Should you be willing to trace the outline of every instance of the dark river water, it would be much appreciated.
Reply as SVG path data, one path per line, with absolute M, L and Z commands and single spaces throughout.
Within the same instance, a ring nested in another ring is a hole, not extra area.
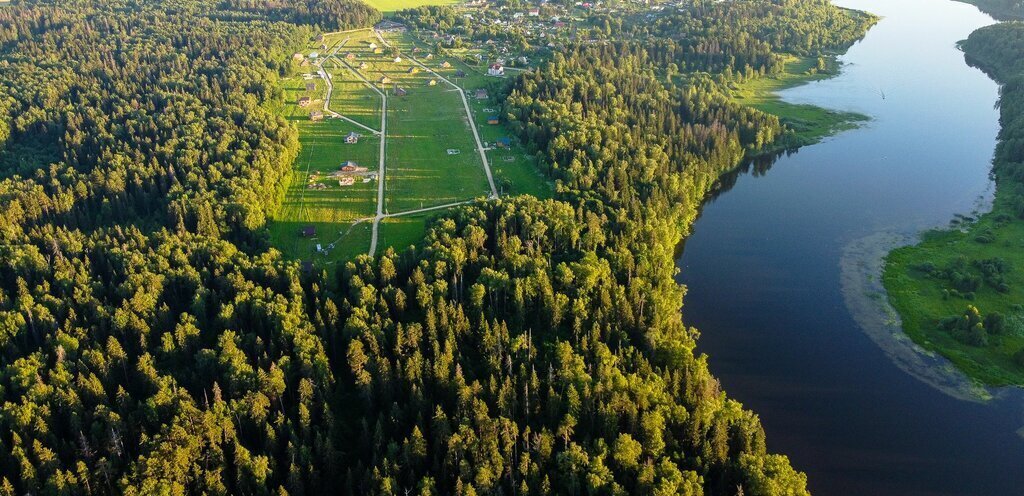
M 983 390 L 971 387 L 945 360 L 925 354 L 901 335 L 877 283 L 880 255 L 925 228 L 946 225 L 954 215 L 984 209 L 993 192 L 989 174 L 998 126 L 998 86 L 977 69 L 969 67 L 955 44 L 978 28 L 995 22 L 972 6 L 943 0 L 840 0 L 842 6 L 870 11 L 885 18 L 842 58 L 845 66 L 841 76 L 784 92 L 787 100 L 861 112 L 873 118 L 864 126 L 771 162 L 758 163 L 724 182 L 718 195 L 707 203 L 679 260 L 680 279 L 688 288 L 683 319 L 703 331 L 698 350 L 709 354 L 712 371 L 720 378 L 726 391 L 761 416 L 771 450 L 789 455 L 794 466 L 808 474 L 811 492 L 829 495 L 1024 494 L 1024 396 L 1019 389 Z

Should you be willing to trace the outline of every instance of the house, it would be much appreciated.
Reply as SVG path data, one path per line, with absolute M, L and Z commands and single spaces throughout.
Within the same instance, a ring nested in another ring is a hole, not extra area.
M 429 85 L 427 86 L 436 86 L 437 84 L 437 80 L 435 79 L 430 79 L 427 84 Z
M 388 20 L 384 20 L 376 25 L 374 29 L 381 32 L 404 32 L 407 30 L 406 26 L 400 23 Z
M 338 182 L 339 186 L 350 186 L 355 184 L 355 178 L 350 176 L 346 176 L 348 177 L 344 177 L 340 178 Z
M 372 50 L 377 48 L 378 46 L 376 43 L 372 42 L 370 42 L 368 46 L 368 48 Z
M 305 225 L 300 230 L 300 236 L 305 237 L 316 237 L 316 227 L 312 225 Z
M 402 62 L 402 58 L 400 56 L 396 56 L 393 60 L 394 63 L 400 63 Z
M 311 92 L 316 90 L 316 83 L 314 82 L 307 82 L 305 86 L 305 90 Z
M 318 42 L 323 42 L 325 38 L 325 35 L 323 34 L 319 34 L 315 37 L 315 41 Z
M 444 61 L 440 66 L 443 68 L 447 68 L 446 69 L 451 67 L 451 65 L 448 61 Z
M 319 53 L 315 51 L 313 52 L 311 52 L 308 57 L 312 59 L 318 58 L 319 57 Z
M 311 101 L 311 98 L 307 96 L 303 96 L 298 99 L 298 105 L 304 107 L 309 105 Z
M 324 119 L 324 115 L 322 111 L 314 111 L 310 113 L 310 120 L 315 122 L 317 121 L 321 121 Z
M 530 8 L 528 11 L 528 15 L 532 17 L 536 17 L 539 16 L 540 12 L 539 8 Z
M 466 72 L 460 69 L 455 72 L 455 77 L 460 77 L 458 78 L 466 77 Z
M 417 74 L 419 71 L 420 70 L 416 67 L 411 67 L 407 70 L 407 74 L 413 75 L 411 74 Z
M 395 91 L 395 95 L 398 96 L 406 96 L 408 92 L 404 89 L 396 86 Z
M 351 61 L 356 59 L 356 55 L 354 53 L 350 52 L 349 52 L 345 54 L 345 59 Z
M 301 53 L 294 53 L 292 57 L 293 60 L 296 61 L 300 62 L 304 60 L 305 56 Z
M 312 262 L 310 261 L 302 261 L 300 265 L 301 269 L 301 271 L 305 274 L 311 274 L 313 271 L 314 267 Z
M 350 132 L 346 137 L 345 139 L 345 143 L 348 144 L 354 144 L 358 143 L 358 142 L 360 135 L 354 132 Z
M 488 98 L 488 93 L 486 89 L 481 88 L 476 90 L 475 95 L 476 99 L 481 100 L 489 99 Z
M 490 125 L 496 125 L 500 123 L 499 117 L 496 115 L 492 115 L 487 118 L 487 123 Z
M 491 64 L 488 70 L 488 75 L 493 76 L 504 76 L 504 68 L 502 64 L 494 63 L 496 64 Z
M 356 163 L 352 161 L 347 161 L 342 164 L 339 170 L 343 172 L 358 172 L 361 170 L 365 172 L 366 168 L 361 167 Z
M 432 53 L 428 53 L 425 55 L 425 59 L 428 60 L 429 60 L 433 59 L 434 55 Z
M 383 49 L 379 47 L 373 49 L 373 53 L 375 54 L 379 54 L 383 53 Z
M 507 137 L 501 137 L 496 140 L 496 146 L 499 148 L 506 148 L 506 149 L 511 147 L 511 139 Z
M 392 80 L 387 76 L 383 74 L 379 80 L 380 85 L 381 84 L 390 84 Z
M 365 62 L 361 62 L 359 66 L 359 69 L 364 70 L 368 68 L 370 66 Z

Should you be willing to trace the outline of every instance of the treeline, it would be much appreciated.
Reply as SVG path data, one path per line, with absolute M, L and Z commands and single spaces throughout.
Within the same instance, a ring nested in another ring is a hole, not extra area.
M 359 0 L 223 0 L 222 9 L 233 11 L 237 10 L 257 13 L 272 20 L 317 26 L 326 31 L 342 30 L 370 26 L 380 21 L 382 17 L 379 11 Z
M 633 494 L 806 494 L 806 478 L 779 455 L 768 454 L 758 417 L 726 397 L 694 348 L 698 332 L 684 325 L 679 311 L 684 290 L 674 282 L 674 251 L 718 175 L 784 133 L 776 118 L 730 103 L 709 76 L 667 81 L 641 41 L 571 47 L 537 71 L 517 79 L 503 108 L 558 185 L 558 200 L 506 199 L 464 207 L 433 222 L 421 247 L 352 261 L 334 272 L 305 273 L 263 243 L 265 218 L 275 209 L 297 148 L 295 130 L 273 112 L 282 103 L 279 79 L 292 71 L 290 54 L 315 35 L 312 28 L 274 21 L 242 4 L 210 10 L 192 0 L 125 2 L 19 3 L 0 10 L 0 107 L 6 138 L 0 151 L 0 401 L 0 494 Z
M 836 8 L 827 0 L 758 0 L 739 2 L 695 2 L 679 11 L 660 16 L 650 23 L 640 22 L 628 23 L 623 31 L 626 38 L 650 37 L 650 56 L 660 65 L 674 64 L 683 72 L 701 71 L 748 77 L 777 73 L 783 70 L 784 53 L 806 56 L 843 51 L 866 32 L 877 19 L 869 14 Z
M 1008 20 L 1019 20 L 1024 18 L 1024 1 L 1020 0 L 960 0 L 977 6 L 981 10 L 999 19 Z
M 979 29 L 973 33 L 962 44 L 968 59 L 996 78 L 1002 85 L 1000 95 L 1000 132 L 995 157 L 994 168 L 999 184 L 999 201 L 1008 202 L 1017 216 L 1024 220 L 1024 22 L 1006 22 Z

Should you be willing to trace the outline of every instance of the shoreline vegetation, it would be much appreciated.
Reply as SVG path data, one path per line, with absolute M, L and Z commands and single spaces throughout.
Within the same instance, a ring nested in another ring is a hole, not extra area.
M 950 229 L 926 231 L 918 244 L 897 249 L 888 255 L 883 277 L 890 301 L 902 319 L 904 331 L 919 345 L 943 355 L 972 379 L 989 386 L 1024 385 L 1024 164 L 1024 23 L 1005 22 L 977 30 L 961 44 L 968 61 L 982 69 L 1002 85 L 1000 98 L 1001 128 L 993 166 L 996 191 L 991 211 L 977 217 L 961 216 L 952 221 Z
M 1020 0 L 956 0 L 961 2 L 973 5 L 992 16 L 998 20 L 1005 21 L 1019 20 L 1024 19 L 1024 3 Z
M 775 116 L 791 131 L 774 145 L 760 151 L 759 155 L 767 155 L 781 151 L 815 144 L 823 139 L 861 126 L 871 118 L 861 113 L 834 110 L 808 104 L 798 104 L 785 101 L 778 95 L 781 91 L 838 76 L 842 69 L 837 54 L 826 54 L 819 57 L 801 57 L 790 55 L 785 57 L 784 68 L 780 74 L 757 78 L 731 85 L 731 95 L 736 102 Z

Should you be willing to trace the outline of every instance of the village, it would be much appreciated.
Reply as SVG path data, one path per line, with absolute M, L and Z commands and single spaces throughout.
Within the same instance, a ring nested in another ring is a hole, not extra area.
M 324 264 L 389 247 L 403 248 L 421 238 L 428 216 L 434 212 L 477 199 L 524 193 L 550 197 L 551 185 L 537 172 L 536 159 L 519 146 L 493 96 L 507 82 L 504 64 L 494 61 L 481 71 L 461 58 L 421 42 L 404 24 L 386 20 L 370 30 L 321 35 L 312 41 L 308 51 L 292 55 L 298 74 L 289 81 L 287 117 L 299 126 L 302 148 L 280 213 L 271 226 L 272 243 L 295 258 Z
M 517 8 L 476 0 L 440 10 L 438 15 L 449 16 L 443 24 L 416 25 L 424 19 L 407 17 L 399 12 L 370 29 L 316 35 L 305 51 L 291 55 L 298 74 L 289 80 L 286 114 L 299 128 L 302 151 L 294 166 L 293 177 L 281 210 L 270 227 L 272 242 L 293 258 L 328 263 L 366 253 L 372 255 L 387 247 L 401 249 L 420 240 L 431 214 L 471 201 L 525 193 L 544 198 L 552 195 L 553 186 L 540 172 L 535 154 L 518 143 L 510 116 L 503 113 L 499 95 L 519 72 L 531 70 L 572 41 L 587 40 L 601 20 L 613 15 L 652 15 L 672 4 L 647 5 L 641 2 L 606 7 L 599 2 L 577 2 L 573 5 L 542 2 Z

